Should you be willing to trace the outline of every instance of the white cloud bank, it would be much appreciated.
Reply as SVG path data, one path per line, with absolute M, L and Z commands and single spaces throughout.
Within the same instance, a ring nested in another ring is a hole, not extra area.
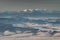
M 4 31 L 3 35 L 7 36 L 15 34 L 15 33 L 8 30 L 7 30 L 5 31 Z

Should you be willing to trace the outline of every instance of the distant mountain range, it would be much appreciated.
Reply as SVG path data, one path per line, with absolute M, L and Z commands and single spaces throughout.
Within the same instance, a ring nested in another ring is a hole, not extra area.
M 60 27 L 60 11 L 51 11 L 44 9 L 43 10 L 39 9 L 26 9 L 22 11 L 17 11 L 19 12 L 15 11 L 10 11 L 0 12 L 0 33 L 2 33 L 6 31 L 7 30 L 14 31 L 12 32 L 21 31 L 22 32 L 29 31 L 33 33 L 42 32 L 40 31 L 45 32 L 50 32 L 52 30 L 60 30 L 59 28 L 53 28 L 56 27 Z M 51 29 L 51 30 L 50 31 L 50 29 Z

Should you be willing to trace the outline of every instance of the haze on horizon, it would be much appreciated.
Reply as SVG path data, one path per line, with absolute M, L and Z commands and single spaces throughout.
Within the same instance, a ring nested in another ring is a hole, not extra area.
M 0 0 L 0 11 L 15 11 L 27 9 L 38 9 L 36 8 L 41 9 L 45 9 L 52 10 L 56 10 L 60 11 L 60 0 Z

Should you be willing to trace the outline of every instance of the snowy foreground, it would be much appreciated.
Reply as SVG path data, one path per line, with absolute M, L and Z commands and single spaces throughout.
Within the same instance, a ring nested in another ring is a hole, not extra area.
M 32 33 L 24 33 L 26 34 L 22 33 L 24 34 L 18 34 L 5 36 L 1 36 L 0 39 L 1 40 L 60 40 L 60 34 L 59 33 L 52 37 L 49 37 L 51 36 L 47 33 L 44 33 L 41 32 L 37 33 L 37 35 L 32 35 Z

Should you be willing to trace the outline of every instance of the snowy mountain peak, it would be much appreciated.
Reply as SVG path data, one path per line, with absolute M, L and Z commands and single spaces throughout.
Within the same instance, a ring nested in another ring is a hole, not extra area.
M 30 12 L 34 10 L 32 9 L 26 9 L 22 11 L 26 12 Z
M 37 11 L 42 12 L 47 12 L 49 10 L 45 9 L 26 9 L 22 11 L 25 12 L 34 12 L 36 11 L 39 12 Z

